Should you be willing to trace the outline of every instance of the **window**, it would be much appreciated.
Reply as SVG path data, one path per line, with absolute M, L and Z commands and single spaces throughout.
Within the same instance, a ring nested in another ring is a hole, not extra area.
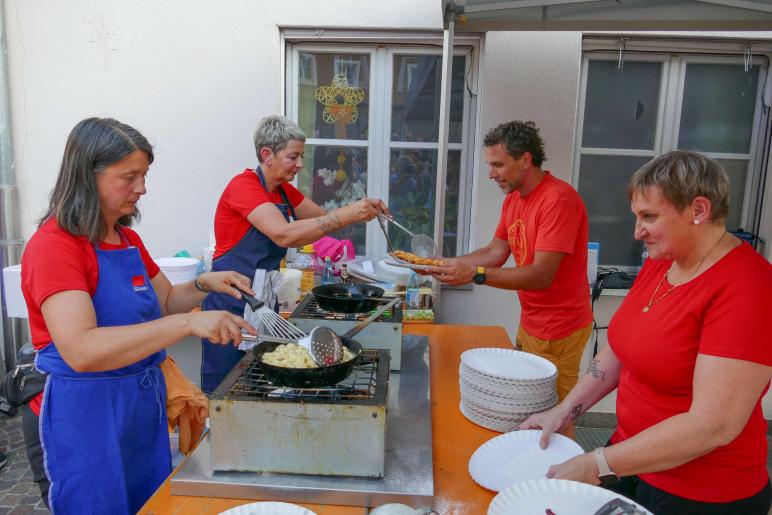
M 326 209 L 332 209 L 368 196 L 384 199 L 397 220 L 414 232 L 432 235 L 434 230 L 440 102 L 441 54 L 439 49 L 406 45 L 317 44 L 293 43 L 288 47 L 287 112 L 306 134 L 305 169 L 297 176 L 298 187 L 307 196 Z M 470 163 L 473 152 L 473 98 L 467 85 L 473 70 L 473 47 L 457 48 L 453 63 L 444 227 L 444 256 L 455 256 L 468 251 L 472 175 Z M 382 256 L 387 250 L 385 239 L 374 221 L 344 228 L 333 236 L 353 240 L 358 255 Z M 410 238 L 396 227 L 389 225 L 389 238 L 396 247 L 410 250 Z M 315 85 L 304 79 L 312 76 L 316 79 Z
M 587 206 L 590 222 L 590 240 L 600 242 L 600 263 L 604 265 L 632 267 L 640 265 L 643 244 L 633 239 L 634 221 L 626 194 L 626 187 L 630 177 L 642 165 L 653 158 L 674 149 L 697 150 L 718 160 L 729 175 L 731 184 L 730 212 L 727 221 L 728 230 L 752 227 L 755 219 L 754 200 L 760 193 L 760 159 L 756 154 L 765 124 L 762 118 L 760 58 L 746 70 L 743 57 L 654 54 L 627 54 L 620 67 L 619 55 L 587 52 L 583 60 L 574 177 L 578 177 L 578 189 Z

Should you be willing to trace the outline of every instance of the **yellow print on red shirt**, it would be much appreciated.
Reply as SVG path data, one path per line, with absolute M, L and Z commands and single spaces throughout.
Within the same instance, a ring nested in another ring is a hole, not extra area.
M 508 229 L 508 242 L 514 259 L 517 265 L 520 266 L 524 264 L 527 254 L 527 242 L 525 232 L 525 222 L 521 219 L 516 219 Z

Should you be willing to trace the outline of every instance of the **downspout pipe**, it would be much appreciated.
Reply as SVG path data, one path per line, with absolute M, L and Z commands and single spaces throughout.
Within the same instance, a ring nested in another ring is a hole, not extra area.
M 19 208 L 15 176 L 15 165 L 13 153 L 9 79 L 8 72 L 4 2 L 0 2 L 0 269 L 19 263 L 23 241 L 20 237 Z M 0 273 L 0 289 L 2 304 L 2 332 L 5 369 L 9 370 L 15 367 L 17 350 L 22 346 L 21 324 L 19 319 L 8 317 L 5 301 L 5 286 Z

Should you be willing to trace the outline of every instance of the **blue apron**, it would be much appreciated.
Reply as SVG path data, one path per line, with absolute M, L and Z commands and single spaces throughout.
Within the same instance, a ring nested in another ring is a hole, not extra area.
M 287 249 L 276 244 L 267 236 L 251 225 L 249 229 L 237 244 L 226 253 L 213 260 L 212 271 L 235 271 L 253 279 L 256 269 L 272 271 L 277 269 L 281 261 L 286 255 Z M 213 344 L 207 339 L 202 339 L 201 388 L 206 394 L 211 394 L 245 353 L 232 345 Z M 244 314 L 245 301 L 222 293 L 210 293 L 203 302 L 203 310 L 224 310 L 239 316 Z M 281 185 L 278 189 L 283 201 L 275 204 L 288 222 L 297 217 Z M 263 188 L 267 190 L 263 173 L 259 165 L 255 171 Z
M 50 482 L 49 501 L 52 513 L 92 513 L 121 514 L 136 513 L 171 472 L 171 459 L 166 412 L 166 392 L 164 378 L 158 365 L 165 359 L 165 351 L 159 351 L 132 365 L 111 371 L 80 373 L 67 366 L 53 342 L 37 353 L 36 367 L 48 373 L 40 415 L 40 433 L 46 473 Z M 98 327 L 132 325 L 161 318 L 160 306 L 137 247 L 105 251 L 96 247 L 99 277 L 93 301 Z

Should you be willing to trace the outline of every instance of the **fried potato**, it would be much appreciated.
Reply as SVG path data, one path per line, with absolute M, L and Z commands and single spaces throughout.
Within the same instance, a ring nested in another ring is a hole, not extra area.
M 443 266 L 447 263 L 441 259 L 435 259 L 422 257 L 415 254 L 400 250 L 395 250 L 391 255 L 396 258 L 403 261 L 413 264 L 419 265 L 438 266 Z

